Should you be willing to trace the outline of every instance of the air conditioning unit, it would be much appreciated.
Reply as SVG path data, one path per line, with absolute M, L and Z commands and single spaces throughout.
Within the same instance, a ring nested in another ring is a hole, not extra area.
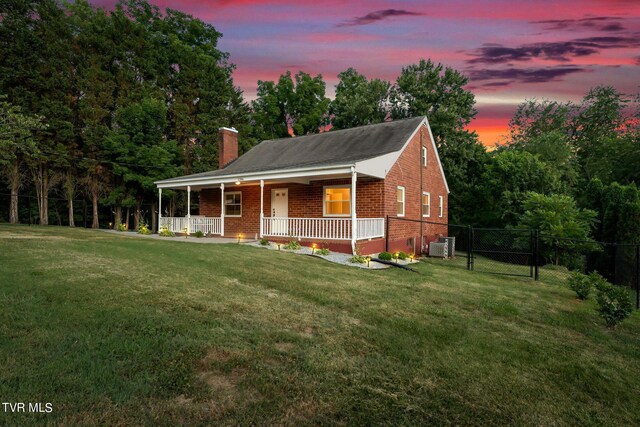
M 446 241 L 442 243 L 438 242 L 430 242 L 429 247 L 429 257 L 438 257 L 447 258 L 449 250 L 448 249 L 449 243 Z
M 440 243 L 448 242 L 448 246 L 447 255 L 448 257 L 453 258 L 455 255 L 455 237 L 440 237 L 438 241 Z

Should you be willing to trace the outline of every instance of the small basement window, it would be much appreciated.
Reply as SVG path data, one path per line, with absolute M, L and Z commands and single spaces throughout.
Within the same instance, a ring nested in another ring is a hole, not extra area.
M 401 186 L 397 186 L 397 216 L 401 217 L 405 216 L 405 188 Z
M 225 192 L 225 216 L 232 217 L 242 217 L 242 192 Z
M 328 186 L 324 188 L 324 199 L 323 216 L 351 216 L 351 188 L 343 186 Z

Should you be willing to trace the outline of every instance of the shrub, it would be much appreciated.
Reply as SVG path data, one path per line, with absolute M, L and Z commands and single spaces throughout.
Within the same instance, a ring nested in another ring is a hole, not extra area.
M 139 224 L 138 231 L 139 234 L 148 235 L 152 234 L 152 232 L 149 228 L 147 224 L 142 222 Z
M 598 273 L 594 271 L 595 272 L 591 272 L 588 276 L 586 276 L 589 281 L 593 287 L 597 290 L 599 290 L 606 287 L 610 285 L 610 283 L 602 276 Z
M 596 300 L 598 304 L 598 311 L 600 316 L 605 320 L 607 327 L 613 328 L 631 314 L 633 307 L 630 295 L 626 289 L 608 283 L 605 285 L 601 285 L 598 289 Z
M 265 246 L 269 245 L 269 241 L 265 238 L 262 238 L 260 241 L 260 245 Z
M 330 250 L 327 248 L 323 248 L 321 249 L 317 249 L 315 252 L 315 254 L 321 255 L 325 256 L 330 254 Z
M 175 237 L 175 234 L 169 230 L 170 229 L 166 226 L 163 226 L 159 228 L 159 233 L 158 233 L 160 237 Z
M 124 231 L 128 231 L 127 225 L 125 223 L 121 223 L 117 225 L 117 231 L 124 232 Z
M 389 261 L 392 259 L 392 255 L 388 252 L 382 252 L 378 254 L 378 258 L 381 260 Z
M 199 230 L 192 234 L 192 235 L 198 238 L 201 238 L 205 236 L 205 234 L 200 230 Z
M 405 260 L 409 257 L 408 256 L 405 252 L 401 251 L 398 254 L 397 258 L 401 260 Z
M 289 243 L 284 246 L 284 249 L 293 250 L 297 250 L 301 249 L 301 245 L 300 244 L 297 240 L 293 239 L 289 241 Z
M 367 262 L 367 258 L 361 255 L 357 255 L 357 254 L 353 256 L 352 256 L 349 261 L 352 263 L 365 263 Z
M 580 300 L 586 300 L 591 292 L 592 286 L 592 280 L 590 280 L 590 277 L 580 273 L 575 272 L 570 275 L 568 280 L 568 284 L 569 288 L 575 292 L 577 296 Z

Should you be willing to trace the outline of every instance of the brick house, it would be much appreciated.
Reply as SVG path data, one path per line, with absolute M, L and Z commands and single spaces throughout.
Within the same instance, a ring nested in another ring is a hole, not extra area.
M 214 236 L 260 238 L 283 242 L 295 237 L 304 245 L 318 244 L 339 252 L 379 253 L 383 250 L 422 253 L 431 241 L 447 232 L 448 212 L 448 186 L 426 116 L 297 137 L 263 141 L 239 158 L 236 130 L 221 127 L 219 135 L 219 170 L 156 181 L 161 200 L 162 189 L 187 190 L 189 205 L 191 191 L 200 191 L 199 215 L 191 215 L 190 208 L 186 217 L 159 217 L 159 223 L 177 232 L 187 229 L 191 233 L 200 230 Z

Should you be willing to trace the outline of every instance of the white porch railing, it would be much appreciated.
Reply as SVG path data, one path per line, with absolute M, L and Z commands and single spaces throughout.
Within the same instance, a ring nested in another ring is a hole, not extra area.
M 313 239 L 342 240 L 351 240 L 352 228 L 351 218 L 299 218 L 277 217 L 267 217 L 263 219 L 263 235 L 277 237 L 290 237 Z M 361 218 L 357 220 L 357 240 L 384 236 L 384 218 Z
M 189 227 L 190 233 L 194 233 L 200 231 L 209 235 L 221 235 L 221 217 L 190 216 L 192 218 L 182 217 L 164 217 L 160 218 L 160 227 L 167 226 L 171 232 L 180 233 Z

